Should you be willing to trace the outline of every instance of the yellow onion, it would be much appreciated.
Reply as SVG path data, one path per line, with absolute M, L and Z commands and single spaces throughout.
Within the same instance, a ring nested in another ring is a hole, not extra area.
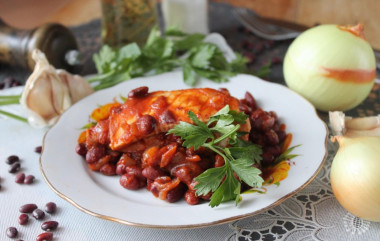
M 380 222 L 380 176 L 379 172 L 380 164 L 380 117 L 352 118 L 345 118 L 343 113 L 330 113 L 330 122 L 333 132 L 337 131 L 343 134 L 333 137 L 333 141 L 338 141 L 339 148 L 333 160 L 330 175 L 332 190 L 339 203 L 347 210 L 356 216 L 366 220 Z M 340 124 L 344 125 L 337 128 Z
M 363 35 L 363 25 L 359 24 L 355 26 L 329 25 L 322 25 L 314 27 L 304 32 L 294 40 L 287 51 L 284 61 L 284 75 L 286 83 L 290 89 L 292 89 L 300 94 L 310 101 L 316 108 L 322 111 L 347 110 L 355 107 L 361 103 L 369 94 L 374 82 L 376 75 L 376 60 L 373 50 L 370 45 L 365 39 Z

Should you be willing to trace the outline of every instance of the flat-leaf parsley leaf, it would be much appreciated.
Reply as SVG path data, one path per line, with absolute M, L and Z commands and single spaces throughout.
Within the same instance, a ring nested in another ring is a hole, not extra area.
M 207 148 L 222 156 L 225 162 L 223 166 L 208 169 L 194 179 L 197 183 L 194 187 L 198 196 L 202 195 L 206 195 L 212 191 L 212 194 L 209 205 L 213 207 L 217 206 L 226 201 L 235 200 L 236 205 L 240 202 L 241 182 L 245 182 L 248 186 L 260 188 L 264 180 L 260 177 L 261 171 L 253 165 L 259 163 L 261 159 L 262 148 L 255 144 L 242 140 L 238 132 L 241 124 L 245 123 L 247 116 L 243 113 L 231 111 L 227 104 L 225 107 L 209 118 L 207 124 L 200 121 L 194 113 L 189 110 L 188 115 L 194 124 L 185 122 L 181 122 L 167 133 L 179 136 L 184 140 L 183 145 L 187 148 L 194 147 L 195 150 L 201 147 Z M 230 144 L 226 147 L 218 144 L 226 140 Z

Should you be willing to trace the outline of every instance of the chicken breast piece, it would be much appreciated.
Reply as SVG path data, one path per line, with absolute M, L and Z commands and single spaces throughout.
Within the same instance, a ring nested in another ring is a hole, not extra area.
M 209 88 L 190 89 L 170 91 L 159 91 L 147 93 L 143 96 L 132 98 L 128 98 L 123 105 L 112 110 L 109 119 L 109 126 L 110 148 L 113 150 L 120 150 L 132 143 L 142 139 L 148 136 L 168 131 L 181 121 L 193 123 L 187 114 L 190 110 L 203 122 L 207 122 L 211 116 L 221 109 L 226 105 L 229 105 L 231 110 L 239 111 L 239 100 L 231 96 L 225 91 L 221 91 Z M 249 131 L 250 127 L 249 122 L 241 127 L 245 131 Z

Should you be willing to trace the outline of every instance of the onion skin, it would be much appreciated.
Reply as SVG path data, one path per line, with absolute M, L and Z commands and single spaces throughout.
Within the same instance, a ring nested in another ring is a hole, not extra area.
M 332 189 L 339 203 L 348 211 L 356 216 L 366 220 L 380 222 L 380 175 L 379 171 L 380 167 L 380 137 L 367 137 L 369 136 L 347 138 L 349 137 L 338 136 L 340 137 L 335 137 L 338 141 L 340 146 L 332 164 L 330 176 Z
M 286 83 L 289 88 L 297 92 L 306 98 L 318 109 L 322 111 L 333 111 L 338 110 L 343 111 L 351 109 L 360 104 L 369 94 L 373 85 L 376 74 L 376 61 L 373 50 L 367 41 L 363 37 L 362 32 L 363 28 L 361 24 L 351 28 L 334 25 L 320 25 L 306 31 L 296 38 L 290 46 L 285 56 L 284 63 L 284 75 Z

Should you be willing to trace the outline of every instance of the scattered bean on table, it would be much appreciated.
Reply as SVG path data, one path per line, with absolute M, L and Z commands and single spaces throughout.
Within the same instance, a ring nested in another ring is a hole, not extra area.
M 48 202 L 45 206 L 45 211 L 50 214 L 54 214 L 56 211 L 57 207 L 55 203 L 53 202 Z
M 45 212 L 40 209 L 36 208 L 38 209 L 33 210 L 32 215 L 35 219 L 40 220 L 44 218 L 45 216 Z
M 18 233 L 18 230 L 14 227 L 9 227 L 8 229 L 7 227 L 6 234 L 9 238 L 13 238 L 17 237 Z

